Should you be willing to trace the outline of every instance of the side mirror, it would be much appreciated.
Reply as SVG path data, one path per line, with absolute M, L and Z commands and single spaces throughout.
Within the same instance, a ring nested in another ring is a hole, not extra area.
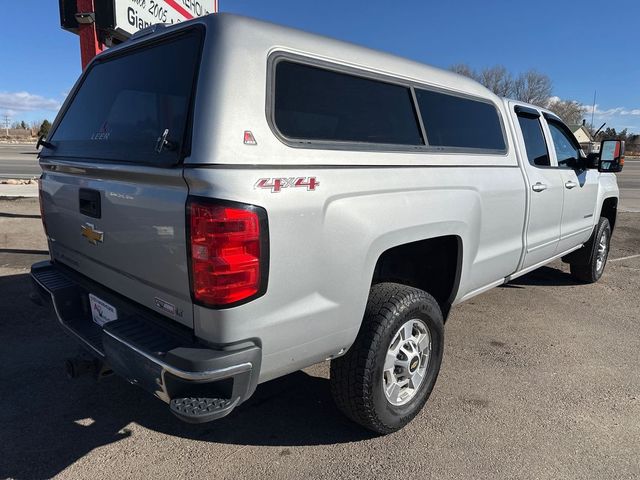
M 588 154 L 586 160 L 587 164 L 587 168 L 592 169 L 599 169 L 600 154 L 596 152 L 593 152 Z
M 601 142 L 600 158 L 598 168 L 599 172 L 608 173 L 616 173 L 621 171 L 624 165 L 625 142 L 620 140 L 606 140 Z

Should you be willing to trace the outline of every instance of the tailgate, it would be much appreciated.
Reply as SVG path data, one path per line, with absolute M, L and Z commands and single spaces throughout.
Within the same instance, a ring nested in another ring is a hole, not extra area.
M 42 191 L 43 213 L 49 238 L 52 259 L 61 262 L 97 282 L 141 304 L 191 327 L 192 321 L 185 228 L 185 208 L 187 192 L 181 169 L 122 168 L 76 164 L 70 166 L 59 163 L 55 165 L 43 164 Z
M 108 51 L 95 59 L 81 78 L 54 124 L 40 157 L 42 167 L 41 196 L 43 217 L 53 259 L 66 265 L 102 285 L 166 316 L 191 327 L 193 311 L 190 293 L 185 224 L 188 189 L 183 177 L 182 162 L 190 153 L 192 117 L 204 31 L 202 26 L 197 25 L 177 29 Z

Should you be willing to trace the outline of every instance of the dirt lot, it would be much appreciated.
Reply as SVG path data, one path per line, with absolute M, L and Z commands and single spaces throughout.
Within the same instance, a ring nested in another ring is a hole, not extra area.
M 43 257 L 44 244 L 35 200 L 0 201 L 0 453 L 0 478 L 171 478 L 203 477 L 216 478 L 429 478 L 616 479 L 640 477 L 640 245 L 640 213 L 621 213 L 605 278 L 595 285 L 578 285 L 568 276 L 566 266 L 556 263 L 478 297 L 454 309 L 446 327 L 446 353 L 441 373 L 427 408 L 404 431 L 385 437 L 373 437 L 351 424 L 336 411 L 328 392 L 327 363 L 260 386 L 255 396 L 225 420 L 192 427 L 173 418 L 164 404 L 114 376 L 95 384 L 92 379 L 67 380 L 62 367 L 64 358 L 74 354 L 77 346 L 57 327 L 51 312 L 29 302 L 28 265 Z

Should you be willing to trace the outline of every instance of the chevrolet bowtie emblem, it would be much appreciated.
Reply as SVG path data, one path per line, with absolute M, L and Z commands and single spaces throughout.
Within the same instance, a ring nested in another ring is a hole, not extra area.
M 94 225 L 89 223 L 85 223 L 87 224 L 81 226 L 81 232 L 82 236 L 86 238 L 91 244 L 96 245 L 99 243 L 97 242 L 103 243 L 104 233 L 95 229 Z

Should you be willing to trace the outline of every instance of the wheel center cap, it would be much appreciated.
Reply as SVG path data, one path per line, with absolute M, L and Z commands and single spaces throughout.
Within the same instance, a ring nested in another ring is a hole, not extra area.
M 420 360 L 418 356 L 414 356 L 416 357 L 413 357 L 409 365 L 409 369 L 410 373 L 414 373 L 417 369 L 420 363 Z

